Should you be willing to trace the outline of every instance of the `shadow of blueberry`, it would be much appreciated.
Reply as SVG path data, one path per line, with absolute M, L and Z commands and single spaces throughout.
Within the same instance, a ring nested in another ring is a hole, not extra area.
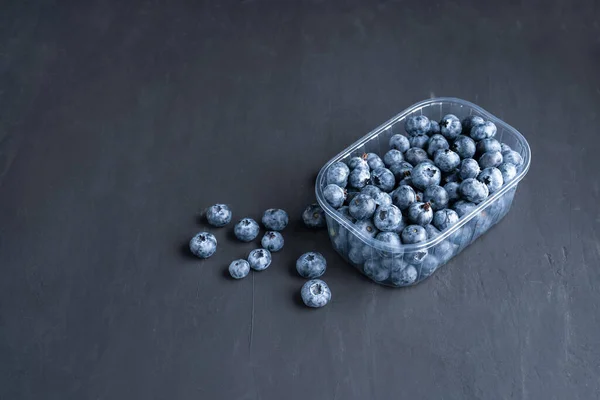
M 191 252 L 189 246 L 189 241 L 186 241 L 180 245 L 179 249 L 179 253 L 182 258 L 190 260 L 201 260 L 193 254 Z

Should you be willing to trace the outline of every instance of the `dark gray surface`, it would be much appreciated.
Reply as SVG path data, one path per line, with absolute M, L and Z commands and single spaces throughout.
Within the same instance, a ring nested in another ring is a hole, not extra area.
M 599 198 L 600 22 L 598 2 L 501 2 L 503 6 L 450 2 L 321 3 L 223 2 L 218 5 L 167 5 L 162 1 L 28 3 L 3 1 L 0 30 L 0 399 L 380 399 L 403 398 L 462 399 L 591 399 L 600 397 L 600 291 Z M 371 283 L 344 263 L 331 249 L 325 232 L 309 233 L 298 222 L 303 206 L 314 199 L 312 182 L 321 165 L 344 147 L 412 103 L 433 96 L 455 96 L 475 102 L 519 129 L 530 142 L 534 161 L 505 220 L 425 282 L 411 289 L 388 289 Z M 213 231 L 221 244 L 215 257 L 200 263 L 183 251 L 189 236 L 204 228 L 196 219 L 201 209 L 216 202 L 231 203 L 235 216 L 259 216 L 267 207 L 284 207 L 294 220 L 285 231 L 286 245 L 269 270 L 235 283 L 224 276 L 226 265 L 254 247 L 230 240 L 231 226 Z M 333 292 L 333 303 L 319 311 L 301 308 L 297 295 L 303 280 L 293 273 L 294 259 L 307 250 L 323 251 L 330 264 L 325 277 Z

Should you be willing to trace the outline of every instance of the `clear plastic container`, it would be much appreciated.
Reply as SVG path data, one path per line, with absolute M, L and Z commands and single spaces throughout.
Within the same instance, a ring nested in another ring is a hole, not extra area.
M 420 102 L 410 107 L 375 129 L 330 160 L 321 170 L 316 181 L 316 195 L 318 202 L 325 212 L 329 236 L 336 251 L 348 262 L 375 282 L 394 287 L 409 286 L 420 282 L 430 276 L 504 217 L 510 209 L 518 183 L 523 179 L 529 169 L 531 156 L 530 148 L 526 140 L 516 129 L 474 104 L 457 98 L 435 98 Z M 459 222 L 424 242 L 410 245 L 393 246 L 362 234 L 353 224 L 325 201 L 322 191 L 326 185 L 326 171 L 333 163 L 370 152 L 383 156 L 389 149 L 389 140 L 392 135 L 399 133 L 405 135 L 404 120 L 411 115 L 423 115 L 437 121 L 447 114 L 454 114 L 460 119 L 470 115 L 477 115 L 496 124 L 497 130 L 496 139 L 508 145 L 522 156 L 524 162 L 518 168 L 517 176 L 481 203 L 470 213 L 463 216 Z

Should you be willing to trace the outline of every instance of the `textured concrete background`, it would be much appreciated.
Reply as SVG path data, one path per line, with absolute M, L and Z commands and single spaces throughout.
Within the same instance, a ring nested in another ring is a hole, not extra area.
M 568 1 L 442 2 L 391 1 L 367 2 L 236 2 L 98 1 L 3 1 L 0 24 L 0 399 L 373 399 L 591 399 L 600 397 L 600 284 L 599 205 L 600 7 L 596 1 Z M 413 103 L 432 96 L 455 96 L 475 102 L 520 130 L 531 143 L 533 163 L 506 218 L 427 281 L 411 289 L 388 289 L 372 283 L 346 264 L 332 250 L 325 232 L 308 233 L 298 220 L 303 207 L 314 198 L 312 182 L 324 162 L 377 125 Z M 226 265 L 257 245 L 233 242 L 230 227 L 213 231 L 220 242 L 217 255 L 201 263 L 183 251 L 190 235 L 204 228 L 198 221 L 199 210 L 216 202 L 231 203 L 235 218 L 260 216 L 267 207 L 285 207 L 294 220 L 285 231 L 286 246 L 268 270 L 236 283 L 225 278 Z M 293 273 L 294 259 L 307 250 L 323 251 L 330 265 L 325 277 L 333 292 L 333 302 L 318 312 L 299 306 L 297 292 L 304 281 Z

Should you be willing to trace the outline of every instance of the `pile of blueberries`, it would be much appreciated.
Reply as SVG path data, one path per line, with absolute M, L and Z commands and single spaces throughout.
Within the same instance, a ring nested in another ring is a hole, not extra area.
M 263 213 L 262 224 L 267 230 L 261 240 L 262 248 L 252 250 L 246 259 L 240 259 L 232 261 L 228 268 L 229 273 L 233 279 L 241 279 L 246 277 L 252 268 L 255 272 L 265 270 L 271 265 L 272 259 L 271 252 L 280 251 L 284 245 L 284 238 L 280 232 L 288 225 L 289 219 L 288 215 L 283 209 L 268 209 Z M 325 258 L 318 252 L 308 252 L 299 257 L 296 263 L 296 268 L 300 276 L 309 279 L 301 288 L 301 296 L 304 303 L 309 307 L 318 308 L 327 304 L 331 298 L 331 291 L 326 283 L 318 278 L 324 274 L 327 264 Z M 203 259 L 210 258 L 217 250 L 217 240 L 214 235 L 208 232 L 199 232 L 189 242 L 190 251 L 196 256 Z M 208 208 L 205 213 L 206 220 L 212 226 L 220 228 L 225 226 L 231 222 L 232 214 L 230 207 L 224 204 L 217 204 Z M 234 225 L 234 234 L 241 242 L 251 242 L 259 235 L 260 229 L 259 225 L 253 218 L 243 218 Z
M 410 116 L 405 121 L 406 135 L 396 134 L 389 139 L 390 150 L 381 157 L 373 152 L 332 164 L 326 172 L 326 185 L 322 191 L 325 201 L 351 223 L 362 236 L 379 240 L 394 248 L 406 244 L 415 244 L 427 241 L 454 225 L 493 193 L 515 178 L 523 161 L 520 154 L 495 138 L 497 128 L 495 124 L 478 116 L 469 116 L 461 120 L 453 114 L 447 114 L 439 123 L 423 115 Z M 427 277 L 459 251 L 460 245 L 488 229 L 507 208 L 505 203 L 499 200 L 486 208 L 487 213 L 478 216 L 478 232 L 474 232 L 473 225 L 466 225 L 458 232 L 436 246 L 435 251 L 422 250 L 404 254 L 400 252 L 377 252 L 357 236 L 332 220 L 330 235 L 336 250 L 373 280 L 395 286 L 408 286 Z M 302 213 L 305 225 L 317 228 L 326 226 L 325 214 L 318 204 L 312 204 Z

